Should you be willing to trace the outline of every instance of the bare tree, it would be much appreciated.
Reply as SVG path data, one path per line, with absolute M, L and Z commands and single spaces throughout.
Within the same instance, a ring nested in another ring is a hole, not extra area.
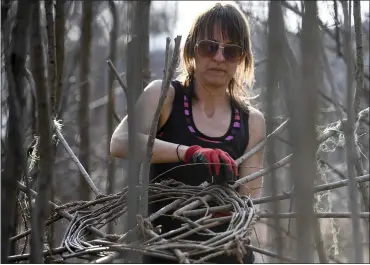
M 132 34 L 140 39 L 138 44 L 142 53 L 142 67 L 143 75 L 142 80 L 143 84 L 136 91 L 136 99 L 141 94 L 142 90 L 149 82 L 151 75 L 150 76 L 149 61 L 149 25 L 151 1 L 149 0 L 145 0 L 143 1 L 136 1 L 132 4 L 134 4 L 133 30 Z
M 134 15 L 133 20 L 132 33 L 132 39 L 128 45 L 127 76 L 127 86 L 129 92 L 127 96 L 128 112 L 128 121 L 129 151 L 130 155 L 129 162 L 129 172 L 128 187 L 129 185 L 128 202 L 127 228 L 131 229 L 136 226 L 137 220 L 137 215 L 139 212 L 139 200 L 145 200 L 145 198 L 140 198 L 139 181 L 140 163 L 137 158 L 135 149 L 136 150 L 139 143 L 136 134 L 138 125 L 135 116 L 137 110 L 135 107 L 137 100 L 142 92 L 145 81 L 144 80 L 144 73 L 145 69 L 149 69 L 147 64 L 148 60 L 149 44 L 148 46 L 149 36 L 149 15 L 150 1 L 138 1 L 133 3 L 132 9 Z M 129 253 L 126 262 L 138 263 L 141 259 L 140 255 L 133 253 Z M 130 237 L 129 241 L 134 241 L 138 239 L 139 235 L 134 233 Z
M 283 14 L 281 5 L 279 1 L 269 1 L 268 31 L 267 43 L 268 47 L 267 78 L 267 87 L 265 96 L 267 107 L 267 118 L 266 116 L 267 132 L 269 133 L 273 131 L 273 116 L 276 115 L 277 107 L 274 102 L 278 96 L 278 92 L 279 88 L 282 84 L 281 80 L 282 74 L 281 70 L 284 69 L 284 41 L 282 37 L 285 33 L 285 28 Z M 271 246 L 276 246 L 278 256 L 283 256 L 282 235 L 280 229 L 275 229 L 269 233 L 269 238 L 272 242 Z M 268 190 L 269 195 L 274 196 L 278 193 L 278 185 L 276 177 L 276 172 L 271 172 L 271 176 L 268 178 L 264 187 L 266 191 Z M 275 153 L 276 141 L 273 139 L 269 141 L 267 149 L 267 162 L 270 167 L 275 161 Z M 280 201 L 275 201 L 271 203 L 271 209 L 273 213 L 280 213 Z M 268 221 L 271 222 L 271 227 L 281 227 L 280 219 L 276 218 L 273 218 Z
M 80 87 L 80 106 L 78 115 L 79 119 L 80 133 L 80 154 L 79 158 L 86 171 L 89 172 L 90 154 L 89 120 L 89 110 L 90 88 L 89 76 L 90 70 L 90 56 L 92 33 L 92 23 L 93 3 L 90 1 L 83 2 L 83 7 L 81 33 L 81 44 L 80 48 L 81 52 L 81 58 L 80 79 L 82 83 Z M 83 176 L 80 175 L 80 190 L 79 196 L 81 200 L 85 200 L 89 199 L 89 193 L 90 195 L 89 187 L 86 182 Z
M 55 97 L 57 116 L 58 118 L 61 114 L 61 91 L 63 86 L 64 68 L 64 56 L 65 50 L 64 52 L 65 32 L 65 1 L 61 0 L 56 0 L 55 13 L 55 39 L 56 53 L 56 57 L 57 63 L 56 61 L 57 75 Z
M 139 204 L 140 196 L 139 198 L 140 191 L 138 187 L 139 185 L 139 179 L 140 161 L 137 159 L 136 152 L 139 142 L 136 136 L 137 126 L 135 111 L 135 107 L 137 99 L 141 90 L 143 77 L 142 68 L 142 55 L 140 47 L 140 40 L 136 35 L 128 45 L 128 55 L 127 82 L 128 92 L 127 99 L 128 111 L 127 109 L 128 121 L 129 153 L 130 154 L 129 161 L 128 188 L 129 186 L 128 197 L 127 229 L 131 229 L 135 227 L 137 223 L 137 215 L 139 211 Z M 128 253 L 127 260 L 124 262 L 134 263 L 138 263 L 141 259 L 140 255 L 133 253 Z M 133 233 L 129 240 L 135 241 L 139 238 L 139 234 Z
M 53 9 L 53 0 L 45 0 L 45 4 L 46 24 L 48 44 L 48 77 L 49 81 L 48 85 L 50 92 L 50 96 L 52 113 L 55 116 L 57 103 L 56 102 L 56 81 L 57 75 L 56 54 L 55 29 Z
M 138 1 L 138 6 L 136 10 L 136 16 L 135 27 L 139 27 L 136 32 L 140 33 L 142 35 L 141 37 L 142 51 L 144 55 L 143 58 L 143 89 L 148 85 L 151 78 L 151 74 L 149 64 L 150 59 L 149 58 L 149 39 L 150 31 L 149 33 L 150 23 L 150 10 L 152 1 L 148 0 L 143 1 Z
M 48 83 L 47 87 L 48 91 L 48 95 L 50 95 L 50 113 L 53 118 L 57 117 L 58 105 L 56 94 L 57 94 L 57 73 L 56 50 L 55 28 L 54 15 L 54 6 L 52 0 L 46 0 L 44 3 L 46 19 L 47 41 L 47 61 Z M 51 195 L 51 200 L 54 201 L 54 187 L 53 178 L 49 181 L 51 185 L 49 186 Z M 53 240 L 54 226 L 51 226 L 50 232 L 48 235 L 49 243 L 52 244 Z M 52 158 L 50 162 L 54 163 L 55 154 L 58 146 L 54 145 Z
M 316 60 L 318 57 L 318 41 L 317 4 L 315 1 L 305 1 L 305 8 L 302 20 L 302 34 L 301 45 L 302 63 L 301 84 L 290 91 L 291 96 L 288 98 L 291 117 L 291 122 L 289 128 L 289 133 L 294 155 L 292 159 L 291 171 L 291 175 L 293 179 L 295 194 L 295 204 L 297 211 L 297 257 L 300 262 L 313 263 L 312 241 L 314 219 L 313 214 L 313 182 L 316 174 L 316 170 L 315 166 L 317 145 L 315 128 L 316 124 L 317 94 L 317 83 L 319 76 L 320 69 L 315 66 Z
M 356 150 L 354 130 L 355 118 L 354 99 L 356 91 L 353 85 L 354 78 L 353 77 L 353 72 L 351 40 L 351 1 L 342 1 L 345 28 L 344 35 L 344 58 L 347 68 L 347 120 L 344 129 L 346 137 L 346 147 L 347 171 L 349 182 L 348 187 L 349 201 L 348 205 L 350 210 L 353 215 L 352 220 L 354 251 L 353 256 L 349 259 L 356 263 L 363 263 L 363 251 L 360 245 L 361 239 L 360 227 L 359 210 L 357 199 L 357 184 L 354 179 L 355 175 L 356 154 L 357 150 Z
M 17 183 L 26 172 L 24 142 L 24 129 L 23 118 L 25 103 L 25 89 L 24 82 L 27 51 L 24 46 L 29 37 L 29 28 L 31 15 L 30 11 L 33 5 L 30 1 L 19 1 L 18 3 L 15 23 L 11 36 L 11 46 L 9 46 L 9 54 L 5 54 L 5 60 L 6 74 L 8 86 L 8 123 L 5 146 L 6 151 L 3 172 L 2 171 L 1 185 L 2 211 L 7 214 L 7 218 L 2 218 L 2 241 L 1 251 L 2 257 L 2 262 L 7 264 L 7 258 L 9 254 L 9 239 L 12 232 L 15 228 L 16 223 L 14 219 L 15 215 L 17 195 Z M 2 8 L 2 11 L 8 11 Z M 6 17 L 6 14 L 1 14 Z
M 361 3 L 357 0 L 353 0 L 353 13 L 355 30 L 356 50 L 356 74 L 355 72 L 356 80 L 356 87 L 354 101 L 354 114 L 356 118 L 360 112 L 361 108 L 361 99 L 365 97 L 364 76 L 364 62 L 362 30 L 361 11 Z M 361 155 L 358 148 L 355 151 L 356 158 L 356 162 L 355 167 L 358 175 L 363 175 L 365 172 L 364 167 L 362 161 Z M 363 199 L 364 205 L 365 210 L 369 208 L 369 190 L 367 185 L 361 183 L 359 185 Z M 361 122 L 356 123 L 356 131 L 363 127 Z
M 32 36 L 33 44 L 32 46 L 33 58 L 38 58 L 38 63 L 33 65 L 33 71 L 35 79 L 36 88 L 37 114 L 37 130 L 39 138 L 39 175 L 37 181 L 37 189 L 39 194 L 36 199 L 32 219 L 31 255 L 30 261 L 36 263 L 44 263 L 42 251 L 44 240 L 45 231 L 44 222 L 48 219 L 50 212 L 48 205 L 51 195 L 50 187 L 52 182 L 53 172 L 52 168 L 53 164 L 52 124 L 50 105 L 50 92 L 47 87 L 46 64 L 46 60 L 45 49 L 42 38 L 41 8 L 38 1 L 33 9 L 34 19 L 32 26 Z
M 114 119 L 113 119 L 115 111 L 114 92 L 114 88 L 113 84 L 114 80 L 114 73 L 111 71 L 109 71 L 108 90 L 107 121 L 107 146 L 108 162 L 108 166 L 107 173 L 108 171 L 107 182 L 107 194 L 113 194 L 114 190 L 115 182 L 115 163 L 114 159 L 110 155 L 110 143 L 109 139 L 113 133 Z M 114 65 L 116 62 L 117 38 L 117 34 L 119 30 L 118 18 L 117 9 L 115 4 L 113 0 L 109 0 L 109 5 L 113 21 L 110 36 L 110 59 Z M 108 233 L 113 233 L 113 225 L 111 222 L 108 226 Z

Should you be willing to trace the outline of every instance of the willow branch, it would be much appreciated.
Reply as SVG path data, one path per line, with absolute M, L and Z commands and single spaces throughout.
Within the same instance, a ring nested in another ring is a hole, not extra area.
M 73 216 L 69 213 L 65 211 L 61 210 L 58 209 L 59 206 L 56 204 L 50 201 L 48 201 L 48 204 L 52 206 L 58 213 L 60 215 L 66 219 L 70 221 L 73 219 Z M 18 182 L 17 184 L 19 189 L 23 192 L 28 193 L 26 192 L 30 192 L 32 196 L 38 196 L 38 193 L 31 189 L 29 189 L 25 186 L 22 184 Z M 87 229 L 99 237 L 101 237 L 105 238 L 106 236 L 106 234 L 105 234 L 99 230 L 93 227 L 88 227 Z
M 54 209 L 55 211 L 59 210 L 63 210 L 67 208 L 68 207 L 72 207 L 76 205 L 78 205 L 78 206 L 68 211 L 71 214 L 76 212 L 77 211 L 82 210 L 95 205 L 105 203 L 112 200 L 118 199 L 121 195 L 115 195 L 113 196 L 108 196 L 89 202 L 81 201 L 69 203 L 66 204 L 58 207 Z M 10 242 L 19 240 L 28 235 L 31 233 L 31 229 L 29 229 L 11 238 L 10 237 Z M 57 211 L 57 214 L 45 222 L 45 226 L 47 226 L 63 218 L 63 216 L 60 216 Z M 22 186 L 24 184 L 18 183 Z M 79 205 L 79 204 L 83 204 L 84 205 Z

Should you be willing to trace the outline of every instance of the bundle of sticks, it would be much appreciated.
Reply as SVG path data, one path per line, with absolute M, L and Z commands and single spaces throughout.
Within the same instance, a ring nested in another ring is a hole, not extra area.
M 128 208 L 127 201 L 128 188 L 124 189 L 121 193 L 111 197 L 110 201 L 93 209 L 76 211 L 65 233 L 62 245 L 73 257 L 90 255 L 94 254 L 101 258 L 109 255 L 115 249 L 122 247 L 122 251 L 129 248 L 145 254 L 183 262 L 190 261 L 200 263 L 222 254 L 234 254 L 240 258 L 245 254 L 246 250 L 244 246 L 250 242 L 250 235 L 256 216 L 252 201 L 246 196 L 240 196 L 233 187 L 226 185 L 209 185 L 205 187 L 197 186 L 189 186 L 173 180 L 168 180 L 157 183 L 150 183 L 149 188 L 149 205 L 158 202 L 170 202 L 165 207 L 146 218 L 139 215 L 136 230 L 140 232 L 142 240 L 138 242 L 126 242 L 127 236 L 132 230 L 123 235 L 109 235 L 102 239 L 86 241 L 86 236 L 91 234 L 88 228 L 93 227 L 99 229 L 113 221 L 126 212 Z M 158 227 L 153 227 L 152 222 L 159 217 L 164 215 L 172 217 L 182 224 L 180 228 L 164 233 L 160 233 Z M 188 240 L 185 239 L 192 234 L 200 234 L 209 236 L 204 241 Z M 215 232 L 210 229 L 228 223 L 226 231 Z M 231 215 L 223 217 L 214 217 L 213 212 L 228 211 Z M 188 210 L 183 207 L 195 202 L 201 202 L 196 209 Z M 104 246 L 107 251 L 94 252 Z M 206 201 L 212 201 L 212 208 Z M 179 206 L 174 209 L 174 202 Z

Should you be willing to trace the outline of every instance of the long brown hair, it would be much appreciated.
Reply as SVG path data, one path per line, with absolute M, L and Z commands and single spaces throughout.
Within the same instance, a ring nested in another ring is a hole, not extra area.
M 181 55 L 180 74 L 179 79 L 182 80 L 185 86 L 189 85 L 194 77 L 194 59 L 195 55 L 194 48 L 196 44 L 200 39 L 205 38 L 212 39 L 212 37 L 214 26 L 218 26 L 223 34 L 223 38 L 232 40 L 230 41 L 241 46 L 245 54 L 242 60 L 239 64 L 236 72 L 229 84 L 228 88 L 231 98 L 242 107 L 246 107 L 249 103 L 247 92 L 244 88 L 244 84 L 250 86 L 254 83 L 254 61 L 251 46 L 250 32 L 248 20 L 235 6 L 228 4 L 216 3 L 213 7 L 198 15 L 193 24 L 188 35 Z

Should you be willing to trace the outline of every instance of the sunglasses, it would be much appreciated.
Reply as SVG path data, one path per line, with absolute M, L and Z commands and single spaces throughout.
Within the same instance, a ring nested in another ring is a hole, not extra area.
M 222 49 L 222 53 L 225 59 L 231 62 L 237 62 L 243 55 L 244 54 L 243 49 L 241 46 L 234 44 L 228 44 L 222 45 L 218 42 L 210 40 L 200 40 L 195 46 L 196 49 L 200 56 L 204 57 L 213 58 L 217 53 L 219 49 Z

